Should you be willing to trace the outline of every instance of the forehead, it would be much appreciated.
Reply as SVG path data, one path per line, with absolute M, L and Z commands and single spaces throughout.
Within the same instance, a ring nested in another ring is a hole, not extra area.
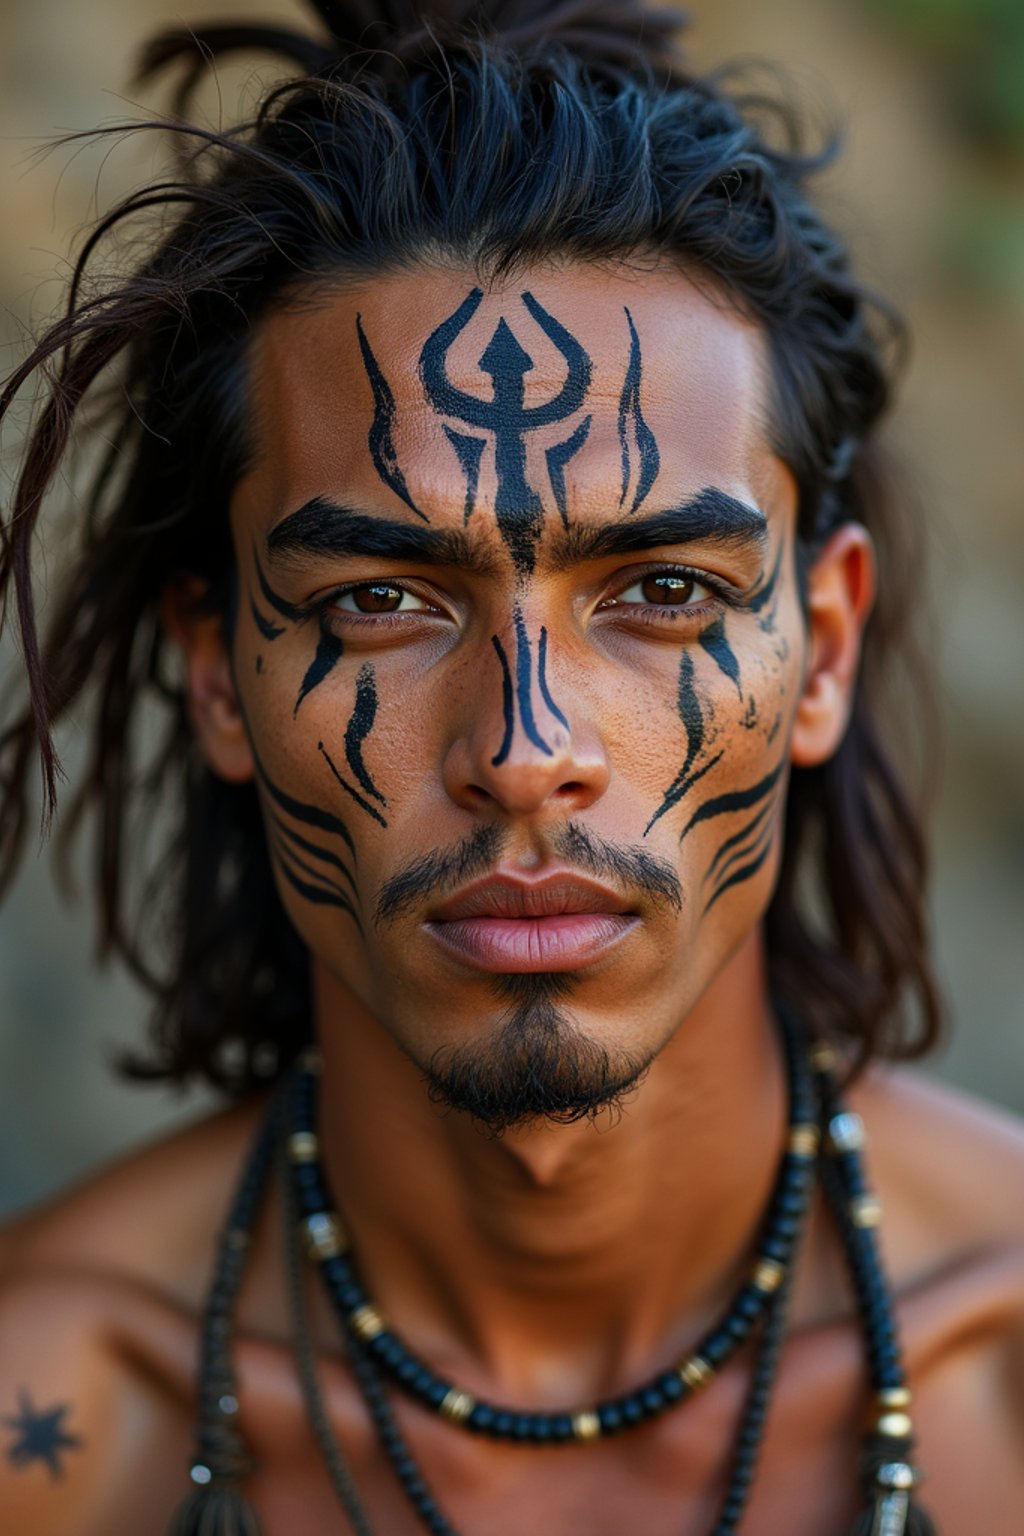
M 712 288 L 670 268 L 642 272 L 578 265 L 535 269 L 484 289 L 475 273 L 433 267 L 368 277 L 306 296 L 262 321 L 251 352 L 250 385 L 256 456 L 245 486 L 269 520 L 313 497 L 338 494 L 368 510 L 401 515 L 401 505 L 376 468 L 369 437 L 386 417 L 389 444 L 414 503 L 429 509 L 431 522 L 462 517 L 466 477 L 453 440 L 457 430 L 493 442 L 488 416 L 469 424 L 441 410 L 425 384 L 425 347 L 438 359 L 451 400 L 493 402 L 498 391 L 496 369 L 537 425 L 520 438 L 527 458 L 542 458 L 589 416 L 585 448 L 574 455 L 567 479 L 572 510 L 594 516 L 619 509 L 608 488 L 618 483 L 637 405 L 656 440 L 660 463 L 654 505 L 713 486 L 769 509 L 785 477 L 768 444 L 768 368 L 764 334 Z M 576 410 L 559 417 L 557 403 L 582 354 L 586 361 L 586 394 Z M 494 500 L 495 480 L 483 455 L 479 488 L 481 505 Z

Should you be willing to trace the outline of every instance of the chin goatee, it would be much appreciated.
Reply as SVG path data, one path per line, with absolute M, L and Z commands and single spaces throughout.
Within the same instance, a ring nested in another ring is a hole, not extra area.
M 624 1053 L 615 1055 L 580 1031 L 569 1013 L 556 1005 L 572 993 L 573 978 L 565 973 L 503 975 L 494 978 L 497 994 L 511 1005 L 491 1033 L 470 1045 L 440 1048 L 424 1071 L 433 1102 L 468 1114 L 495 1133 L 540 1121 L 568 1124 L 617 1109 L 649 1065 Z

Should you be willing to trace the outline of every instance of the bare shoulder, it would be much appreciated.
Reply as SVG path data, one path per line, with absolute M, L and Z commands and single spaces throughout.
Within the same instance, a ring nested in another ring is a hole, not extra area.
M 147 1514 L 179 1497 L 189 1446 L 197 1300 L 206 1281 L 212 1242 L 245 1149 L 250 1112 L 234 1110 L 206 1119 L 93 1175 L 49 1204 L 23 1215 L 0 1231 L 0 1507 L 9 1536 L 114 1536 L 147 1528 Z
M 196 1281 L 196 1257 L 209 1251 L 209 1240 L 220 1224 L 259 1112 L 259 1104 L 246 1104 L 209 1115 L 100 1169 L 53 1199 L 0 1228 L 0 1279 L 47 1273 L 148 1284 L 185 1305 L 201 1293 L 201 1277 Z
M 908 1069 L 877 1067 L 850 1094 L 851 1105 L 861 1112 L 869 1132 L 869 1160 L 885 1204 L 903 1236 L 902 1242 L 931 1267 L 954 1264 L 970 1256 L 1024 1255 L 1024 1122 L 1009 1112 Z

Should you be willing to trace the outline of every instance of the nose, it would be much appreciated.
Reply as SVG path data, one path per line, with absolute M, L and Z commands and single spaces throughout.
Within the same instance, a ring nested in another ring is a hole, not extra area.
M 492 635 L 487 660 L 481 660 L 479 681 L 468 693 L 463 722 L 445 757 L 444 780 L 449 797 L 463 808 L 474 810 L 497 809 L 514 818 L 554 811 L 563 816 L 575 815 L 599 799 L 609 784 L 608 763 L 597 732 L 584 721 L 566 689 L 562 705 L 557 701 L 549 675 L 549 648 L 547 628 L 538 625 L 532 634 L 520 608 L 515 608 L 511 627 L 504 636 Z

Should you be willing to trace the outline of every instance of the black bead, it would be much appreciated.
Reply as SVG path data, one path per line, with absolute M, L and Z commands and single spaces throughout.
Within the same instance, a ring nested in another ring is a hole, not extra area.
M 699 1347 L 699 1354 L 712 1366 L 719 1366 L 730 1356 L 733 1350 L 733 1341 L 725 1330 L 720 1328 L 716 1330 L 703 1341 Z
M 684 1387 L 678 1372 L 673 1371 L 664 1373 L 658 1380 L 657 1385 L 663 1396 L 667 1402 L 676 1402 L 684 1395 Z
M 557 1414 L 552 1416 L 551 1424 L 553 1440 L 562 1441 L 567 1441 L 573 1438 L 573 1429 L 571 1417 L 567 1414 Z
M 612 1401 L 599 1406 L 597 1410 L 598 1418 L 603 1434 L 616 1434 L 623 1426 L 623 1415 L 618 1406 Z
M 640 1397 L 636 1394 L 631 1394 L 621 1401 L 621 1410 L 623 1418 L 627 1424 L 632 1425 L 639 1423 L 644 1418 L 644 1409 Z
M 468 1427 L 479 1433 L 488 1433 L 492 1428 L 495 1416 L 492 1408 L 485 1404 L 477 1403 L 474 1407 L 467 1421 Z
M 642 1407 L 645 1414 L 651 1416 L 658 1414 L 666 1405 L 666 1400 L 656 1386 L 650 1386 L 641 1392 L 640 1397 Z

